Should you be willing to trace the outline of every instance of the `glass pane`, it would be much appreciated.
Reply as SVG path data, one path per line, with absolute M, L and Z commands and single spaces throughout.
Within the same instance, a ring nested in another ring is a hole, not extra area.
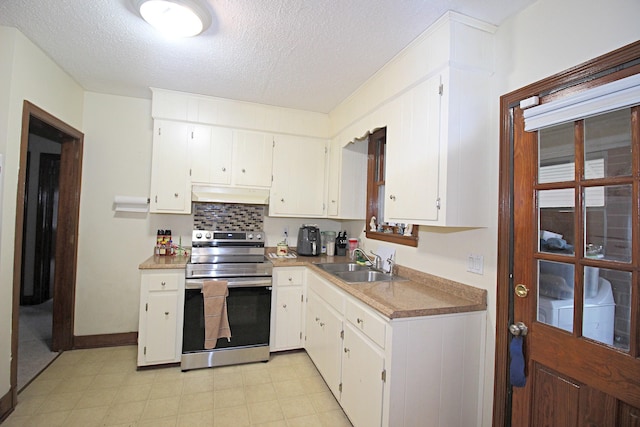
M 627 350 L 629 349 L 629 341 L 631 310 L 630 304 L 631 300 L 631 273 L 621 271 L 591 267 L 585 267 L 584 274 L 583 336 L 612 346 Z
M 573 328 L 573 320 L 574 304 L 573 300 L 574 288 L 574 273 L 575 269 L 573 264 L 545 261 L 538 261 L 538 321 L 572 332 Z
M 539 159 L 539 166 L 538 183 L 570 181 L 574 181 L 575 160 L 573 123 L 567 123 L 540 130 L 538 134 L 539 151 L 538 155 Z
M 631 175 L 632 169 L 631 140 L 631 117 L 629 108 L 612 112 L 584 119 L 585 131 L 585 140 L 584 144 L 585 154 L 585 179 L 591 179 L 604 177 L 627 176 Z
M 601 187 L 592 187 L 585 189 L 585 200 L 586 204 L 585 217 L 585 242 L 586 246 L 584 256 L 626 262 L 631 262 L 632 248 L 631 242 L 632 232 L 632 186 L 630 184 Z
M 559 190 L 543 190 L 538 192 L 539 244 L 539 251 L 572 255 L 574 252 L 573 240 L 574 232 L 574 204 L 575 198 L 573 189 L 563 189 Z
M 384 213 L 385 191 L 385 185 L 383 184 L 378 186 L 377 214 L 378 216 L 376 221 L 380 224 L 382 224 L 384 220 Z

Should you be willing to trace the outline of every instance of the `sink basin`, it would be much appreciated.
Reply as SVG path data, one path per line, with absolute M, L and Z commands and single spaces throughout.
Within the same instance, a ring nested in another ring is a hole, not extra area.
M 392 280 L 404 280 L 396 276 L 392 276 L 389 274 L 371 270 L 363 270 L 359 271 L 350 271 L 338 272 L 334 273 L 335 276 L 349 283 L 362 282 L 391 281 Z
M 370 267 L 354 263 L 321 263 L 316 265 L 326 271 L 332 273 L 343 272 L 368 271 Z

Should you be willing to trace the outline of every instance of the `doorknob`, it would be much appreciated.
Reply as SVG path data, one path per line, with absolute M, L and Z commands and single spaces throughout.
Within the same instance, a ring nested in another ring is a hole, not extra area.
M 515 287 L 515 295 L 521 298 L 525 298 L 528 294 L 529 293 L 529 289 L 523 284 L 517 284 Z
M 509 328 L 510 333 L 515 336 L 526 336 L 528 332 L 528 329 L 526 325 L 522 322 L 517 322 L 517 323 L 510 325 Z

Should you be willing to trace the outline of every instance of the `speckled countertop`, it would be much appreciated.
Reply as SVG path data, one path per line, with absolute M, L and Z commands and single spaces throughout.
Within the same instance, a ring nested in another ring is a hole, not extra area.
M 408 280 L 385 282 L 347 283 L 318 267 L 314 264 L 329 262 L 350 262 L 349 258 L 344 256 L 334 256 L 300 257 L 293 259 L 268 258 L 277 267 L 305 266 L 351 295 L 378 311 L 385 316 L 392 319 L 487 310 L 487 291 L 482 289 L 445 279 L 398 265 L 396 271 L 397 275 Z
M 392 319 L 487 310 L 487 291 L 482 289 L 445 279 L 398 265 L 396 269 L 397 275 L 408 280 L 385 282 L 353 283 L 349 284 L 316 266 L 315 264 L 330 262 L 350 262 L 347 256 L 334 256 L 300 257 L 294 258 L 268 258 L 275 267 L 288 267 L 301 266 L 308 267 L 316 273 L 387 317 Z M 166 257 L 152 256 L 139 265 L 139 269 L 184 269 L 189 258 L 173 256 Z M 267 252 L 273 252 L 276 248 L 267 248 Z

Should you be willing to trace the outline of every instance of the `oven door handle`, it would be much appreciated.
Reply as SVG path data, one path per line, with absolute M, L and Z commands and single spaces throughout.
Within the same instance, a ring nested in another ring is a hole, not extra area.
M 271 279 L 244 280 L 230 279 L 227 280 L 228 284 L 228 288 L 235 288 L 258 287 L 271 287 L 272 283 Z M 188 279 L 185 283 L 185 289 L 203 289 L 203 283 L 207 280 L 199 279 Z

